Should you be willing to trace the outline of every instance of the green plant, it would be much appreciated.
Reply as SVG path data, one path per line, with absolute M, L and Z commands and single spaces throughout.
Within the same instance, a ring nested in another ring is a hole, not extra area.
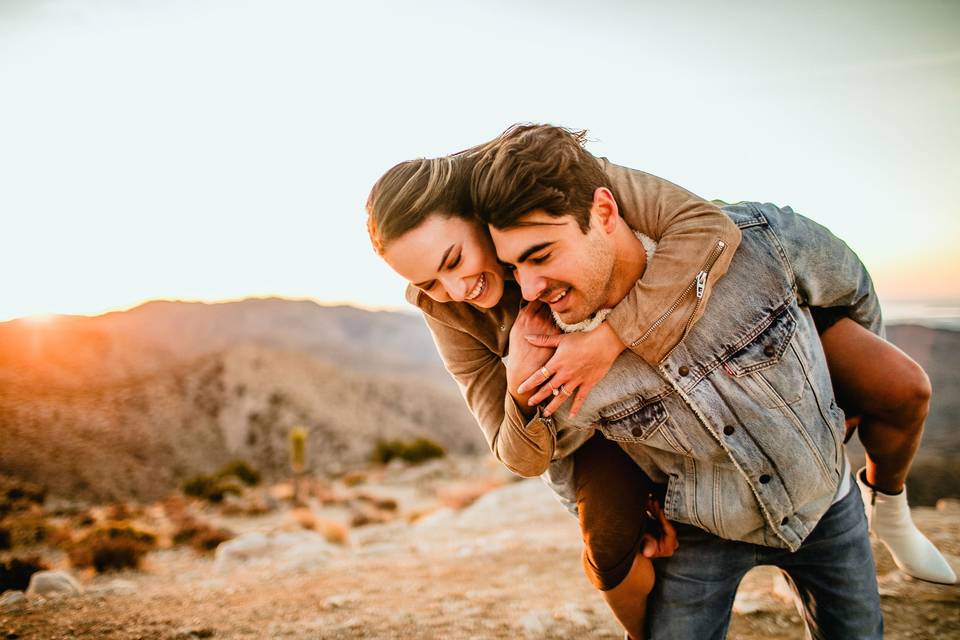
M 260 473 L 245 461 L 237 459 L 227 463 L 218 471 L 216 475 L 221 478 L 235 477 L 247 486 L 254 486 L 260 483 L 261 478 Z
M 183 487 L 183 492 L 187 495 L 204 499 L 214 503 L 218 503 L 223 501 L 225 495 L 229 494 L 240 495 L 243 489 L 230 477 L 213 476 L 200 474 L 184 482 Z
M 390 440 L 380 439 L 376 442 L 372 457 L 373 461 L 384 465 L 394 459 L 400 459 L 415 464 L 431 459 L 445 456 L 445 450 L 438 444 L 424 437 L 420 437 L 408 442 L 397 440 Z
M 306 455 L 308 432 L 304 427 L 299 426 L 291 429 L 289 435 L 290 445 L 291 467 L 295 474 L 302 473 L 306 468 Z

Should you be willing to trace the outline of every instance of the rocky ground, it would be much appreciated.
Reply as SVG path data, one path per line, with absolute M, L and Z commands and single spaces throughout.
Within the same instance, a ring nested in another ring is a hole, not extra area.
M 622 635 L 598 594 L 587 584 L 579 564 L 580 544 L 577 525 L 538 480 L 511 482 L 486 462 L 440 461 L 412 468 L 393 467 L 352 488 L 399 503 L 398 516 L 388 522 L 351 528 L 346 545 L 329 544 L 313 530 L 291 530 L 291 511 L 283 509 L 261 516 L 218 516 L 216 521 L 243 535 L 260 532 L 274 537 L 239 536 L 231 551 L 223 546 L 216 556 L 205 556 L 185 548 L 162 549 L 149 555 L 141 570 L 95 576 L 75 573 L 84 590 L 82 595 L 26 598 L 0 606 L 0 638 L 545 638 L 618 638 Z M 888 639 L 960 638 L 960 589 L 911 581 L 897 573 L 884 549 L 876 549 Z M 730 637 L 751 640 L 784 640 L 804 637 L 800 619 L 776 570 L 756 570 L 747 576 L 738 595 Z M 915 509 L 917 523 L 960 567 L 960 508 L 951 502 L 942 509 Z M 310 505 L 318 518 L 346 521 L 346 511 L 314 500 Z M 461 509 L 477 494 L 484 495 Z

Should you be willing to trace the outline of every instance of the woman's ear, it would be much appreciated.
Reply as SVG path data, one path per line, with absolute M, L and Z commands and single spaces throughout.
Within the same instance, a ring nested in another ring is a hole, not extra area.
M 616 227 L 619 217 L 619 210 L 615 199 L 611 191 L 605 187 L 598 187 L 594 193 L 593 202 L 591 206 L 591 218 L 606 232 L 611 233 Z

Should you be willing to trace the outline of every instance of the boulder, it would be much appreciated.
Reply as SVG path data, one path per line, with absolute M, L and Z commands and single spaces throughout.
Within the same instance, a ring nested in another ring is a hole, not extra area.
M 0 597 L 0 610 L 7 608 L 12 608 L 17 606 L 26 601 L 26 598 L 23 591 L 15 590 L 9 590 L 4 592 Z
M 61 571 L 39 571 L 31 576 L 26 596 L 40 596 L 47 597 L 61 595 L 81 595 L 83 590 L 79 583 L 68 573 Z
M 339 548 L 335 545 L 329 543 L 323 535 L 312 531 L 268 533 L 248 533 L 221 544 L 216 549 L 214 567 L 215 572 L 222 574 L 230 572 L 241 566 L 267 566 L 282 572 L 287 572 L 310 568 L 322 563 L 337 552 Z

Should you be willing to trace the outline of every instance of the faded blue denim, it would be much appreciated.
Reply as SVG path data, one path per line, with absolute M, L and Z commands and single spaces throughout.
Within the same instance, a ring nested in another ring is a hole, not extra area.
M 870 278 L 857 256 L 828 230 L 791 210 L 768 204 L 744 203 L 724 208 L 744 234 L 726 276 L 717 282 L 706 312 L 682 343 L 656 368 L 626 350 L 607 375 L 594 389 L 574 422 L 562 411 L 556 414 L 554 427 L 559 438 L 572 437 L 571 430 L 599 428 L 605 436 L 618 442 L 654 481 L 668 483 L 664 507 L 667 517 L 727 539 L 792 550 L 798 549 L 833 502 L 843 470 L 844 415 L 835 402 L 827 365 L 808 306 L 848 307 L 852 318 L 870 330 L 882 333 L 880 312 Z M 546 479 L 564 499 L 570 497 L 571 462 L 567 459 L 553 462 Z
M 883 624 L 873 558 L 862 501 L 857 491 L 852 491 L 829 509 L 812 532 L 795 552 L 722 539 L 690 525 L 677 525 L 680 549 L 673 557 L 654 560 L 657 580 L 649 601 L 649 639 L 671 639 L 721 640 L 726 637 L 736 590 L 744 574 L 757 565 L 773 565 L 782 569 L 800 597 L 809 633 L 817 640 L 865 640 L 883 638 Z

